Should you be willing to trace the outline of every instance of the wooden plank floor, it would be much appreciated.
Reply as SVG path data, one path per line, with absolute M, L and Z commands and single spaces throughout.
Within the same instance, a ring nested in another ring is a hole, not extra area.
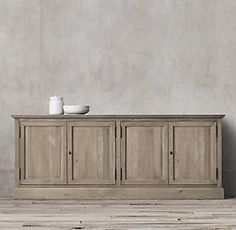
M 26 229 L 24 230 L 33 229 L 33 230 L 40 229 L 65 229 L 69 230 L 76 229 L 138 229 L 184 229 L 236 229 L 236 199 L 218 200 L 149 200 L 135 201 L 131 200 L 127 201 L 113 201 L 109 200 L 103 201 L 88 201 L 68 200 L 58 201 L 52 200 L 42 201 L 22 200 L 0 199 L 0 229 Z

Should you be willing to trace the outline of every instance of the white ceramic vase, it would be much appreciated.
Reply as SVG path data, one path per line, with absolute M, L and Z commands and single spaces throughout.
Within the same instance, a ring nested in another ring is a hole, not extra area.
M 49 106 L 49 114 L 54 115 L 58 115 L 63 114 L 63 107 L 64 103 L 63 101 L 63 97 L 53 96 L 54 97 L 50 97 Z

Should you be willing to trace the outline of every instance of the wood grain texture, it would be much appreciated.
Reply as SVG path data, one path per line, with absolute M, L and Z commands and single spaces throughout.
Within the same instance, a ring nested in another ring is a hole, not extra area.
M 178 122 L 174 123 L 170 123 L 170 147 L 172 155 L 170 158 L 170 183 L 175 184 L 216 184 L 216 123 L 206 122 Z
M 222 119 L 217 119 L 217 153 L 216 157 L 217 165 L 216 165 L 218 169 L 218 178 L 217 183 L 218 187 L 221 187 L 222 185 Z
M 15 176 L 15 186 L 18 187 L 20 183 L 20 169 L 21 171 L 20 166 L 20 134 L 21 136 L 20 131 L 21 133 L 20 127 L 20 123 L 18 119 L 16 119 L 15 122 L 15 171 L 16 169 Z
M 97 229 L 95 230 L 114 229 L 124 230 L 129 229 L 141 229 L 145 230 L 150 229 L 181 230 L 224 229 L 236 229 L 236 199 L 220 200 L 141 200 L 137 201 L 133 200 L 91 200 L 87 200 L 83 201 L 79 200 L 74 201 L 68 200 L 55 201 L 51 200 L 43 201 L 27 200 L 29 201 L 0 199 L 0 229 L 35 229 L 39 230 L 43 229 L 54 230 L 66 229 L 70 230 L 77 229 Z
M 224 192 L 222 188 L 218 188 L 214 187 L 210 188 L 204 187 L 197 187 L 193 188 L 179 187 L 180 188 L 171 187 L 173 188 L 167 187 L 150 188 L 146 187 L 137 187 L 131 188 L 127 187 L 99 188 L 101 187 L 93 188 L 84 187 L 80 188 L 65 188 L 15 188 L 13 196 L 18 199 L 72 199 L 70 198 L 77 199 L 127 199 L 185 199 L 224 199 Z
M 224 198 L 224 191 L 222 187 L 221 164 L 221 120 L 220 115 L 187 115 L 179 116 L 171 115 L 167 116 L 161 115 L 93 115 L 89 116 L 51 116 L 18 116 L 15 123 L 16 139 L 16 186 L 14 197 L 20 199 L 107 199 L 178 199 L 191 198 L 195 199 L 210 198 Z M 216 177 L 217 167 L 219 173 Z
M 65 162 L 66 152 L 65 131 L 66 133 L 65 123 L 41 122 L 25 122 L 21 124 L 21 152 L 20 157 L 21 179 L 20 184 L 62 184 L 66 183 L 66 166 Z
M 69 124 L 69 148 L 69 152 L 72 156 L 69 156 L 69 176 L 68 178 L 69 184 L 115 184 L 115 135 L 114 131 L 115 127 L 115 122 L 76 122 Z
M 135 119 L 185 119 L 221 119 L 226 115 L 224 114 L 184 114 L 186 115 L 180 114 L 147 114 L 142 114 L 122 115 L 89 115 L 50 115 L 46 114 L 44 115 L 12 115 L 13 118 L 18 119 Z
M 150 184 L 167 184 L 168 180 L 168 169 L 167 165 L 168 149 L 168 142 L 167 138 L 168 127 L 168 123 L 150 122 L 143 122 L 124 122 L 120 124 L 123 130 L 122 141 L 122 167 L 123 171 L 122 184 L 143 184 L 141 185 Z

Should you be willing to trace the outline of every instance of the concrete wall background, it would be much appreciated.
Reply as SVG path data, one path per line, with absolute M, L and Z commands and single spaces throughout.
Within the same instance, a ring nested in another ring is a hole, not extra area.
M 12 114 L 43 114 L 48 112 L 48 98 L 54 94 L 63 96 L 66 104 L 91 104 L 91 114 L 116 114 L 149 113 L 165 114 L 172 113 L 226 113 L 223 129 L 223 179 L 227 196 L 236 196 L 236 40 L 236 0 L 230 0 L 91 0 L 0 0 L 0 121 L 0 196 L 9 196 L 14 184 L 14 123 L 10 116 Z

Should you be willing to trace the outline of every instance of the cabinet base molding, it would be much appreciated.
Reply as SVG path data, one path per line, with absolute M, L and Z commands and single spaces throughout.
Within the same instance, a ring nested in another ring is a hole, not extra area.
M 223 188 L 150 188 L 88 188 L 16 188 L 13 193 L 13 197 L 16 199 L 224 199 L 224 192 Z

